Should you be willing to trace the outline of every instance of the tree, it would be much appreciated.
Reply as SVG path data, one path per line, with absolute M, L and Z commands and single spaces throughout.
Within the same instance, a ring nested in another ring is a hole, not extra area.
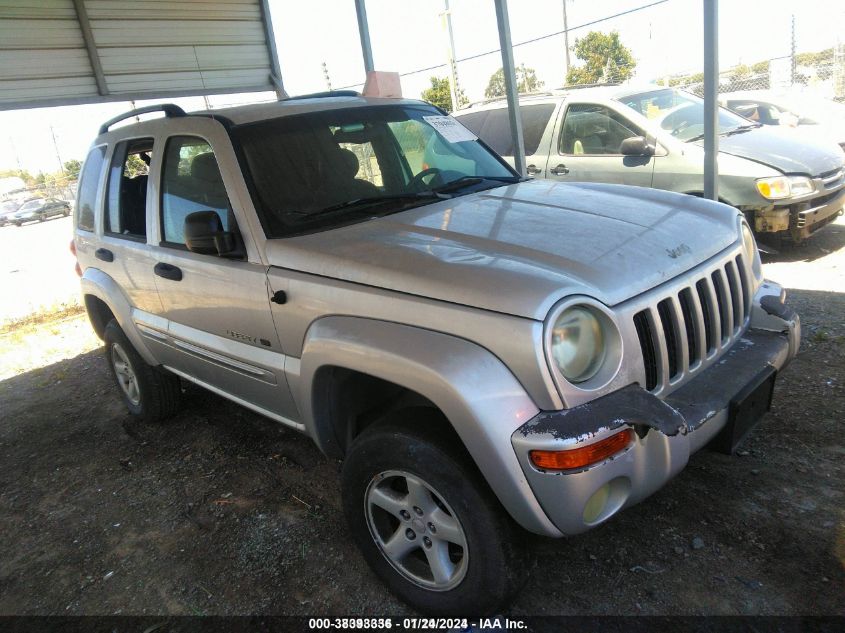
M 129 154 L 126 161 L 125 170 L 127 176 L 133 178 L 139 175 L 148 175 L 148 165 L 136 154 Z
M 78 179 L 81 168 L 81 162 L 75 159 L 71 159 L 64 163 L 64 170 L 67 176 L 70 180 L 74 180 Z
M 521 64 L 515 71 L 517 82 L 517 91 L 521 93 L 537 92 L 545 84 L 537 78 L 536 71 Z M 485 93 L 485 97 L 490 98 L 500 97 L 505 95 L 505 81 L 503 68 L 499 68 L 496 72 L 491 75 Z
M 566 84 L 592 84 L 627 80 L 632 76 L 636 63 L 630 50 L 621 43 L 618 32 L 604 33 L 596 31 L 592 31 L 584 37 L 576 39 L 574 47 L 575 56 L 584 62 L 584 66 L 570 67 L 566 79 Z
M 421 93 L 421 98 L 426 101 L 448 112 L 452 112 L 451 92 L 449 78 L 430 77 L 431 86 Z M 469 101 L 462 90 L 458 88 L 458 101 L 457 108 L 466 105 Z

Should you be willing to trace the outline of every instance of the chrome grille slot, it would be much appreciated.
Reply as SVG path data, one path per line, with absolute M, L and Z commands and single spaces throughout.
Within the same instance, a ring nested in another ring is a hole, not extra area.
M 665 299 L 658 304 L 658 313 L 666 346 L 668 365 L 668 376 L 670 381 L 676 377 L 681 370 L 680 363 L 680 356 L 678 348 L 678 340 L 675 321 L 672 312 L 670 299 Z
M 751 301 L 749 283 L 748 274 L 741 256 L 737 256 L 735 260 L 736 268 L 738 272 L 740 281 L 743 303 L 744 309 L 743 313 L 744 321 L 748 319 L 750 315 Z
M 646 378 L 646 389 L 650 391 L 655 389 L 658 383 L 658 371 L 655 341 L 654 341 L 647 311 L 641 311 L 634 316 L 634 323 L 643 355 Z
M 696 283 L 696 288 L 703 314 L 706 344 L 705 350 L 708 355 L 716 349 L 715 342 L 717 338 L 714 329 L 716 320 L 714 308 L 712 301 L 712 289 L 704 278 Z
M 731 302 L 727 294 L 727 285 L 724 278 L 724 273 L 720 268 L 711 274 L 711 277 L 716 296 L 720 327 L 720 333 L 719 340 L 723 343 L 728 340 L 733 329 L 732 307 Z
M 699 353 L 700 347 L 698 340 L 699 336 L 697 319 L 692 296 L 692 292 L 690 288 L 684 288 L 678 295 L 684 324 L 686 332 L 689 366 L 695 365 L 701 358 Z
M 744 319 L 744 304 L 741 287 L 738 276 L 738 273 L 734 262 L 730 261 L 726 265 L 725 270 L 728 281 L 728 286 L 730 293 L 733 318 L 733 333 L 740 329 Z
M 645 389 L 659 396 L 666 394 L 684 382 L 687 377 L 716 361 L 727 348 L 740 336 L 747 324 L 751 309 L 752 293 L 752 278 L 741 255 L 734 251 L 730 257 L 723 258 L 715 265 L 698 272 L 685 284 L 679 284 L 662 292 L 656 290 L 636 303 L 636 311 L 630 311 L 643 359 Z

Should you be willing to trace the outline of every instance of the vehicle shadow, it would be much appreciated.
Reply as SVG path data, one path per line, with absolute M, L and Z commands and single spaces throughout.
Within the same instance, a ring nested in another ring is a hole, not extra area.
M 837 251 L 845 247 L 845 221 L 841 218 L 820 230 L 808 239 L 798 244 L 786 243 L 770 246 L 777 252 L 773 253 L 760 253 L 763 263 L 811 262 Z M 761 249 L 765 249 L 767 245 L 764 237 L 757 237 Z
M 73 616 L 127 608 L 175 614 L 291 614 L 408 613 L 367 568 L 347 532 L 341 509 L 339 463 L 322 455 L 309 439 L 202 389 L 186 386 L 183 410 L 165 423 L 143 423 L 126 414 L 100 349 L 0 381 L 0 503 L 0 558 L 3 577 L 28 581 L 1 584 L 0 613 L 56 613 L 71 603 Z M 773 407 L 734 457 L 701 450 L 667 487 L 593 531 L 565 540 L 524 537 L 537 564 L 508 613 L 516 615 L 561 614 L 595 615 L 676 614 L 835 613 L 842 600 L 833 588 L 845 586 L 845 525 L 841 510 L 841 385 L 845 383 L 844 293 L 792 290 L 788 293 L 806 328 L 801 353 L 779 377 Z

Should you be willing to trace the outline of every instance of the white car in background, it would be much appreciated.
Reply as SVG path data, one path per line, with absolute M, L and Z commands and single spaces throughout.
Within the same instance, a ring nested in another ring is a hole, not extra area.
M 721 105 L 745 117 L 765 125 L 796 128 L 809 139 L 815 140 L 834 141 L 845 151 L 845 103 L 839 103 L 835 101 L 801 93 L 781 93 L 765 90 L 729 92 L 718 96 Z

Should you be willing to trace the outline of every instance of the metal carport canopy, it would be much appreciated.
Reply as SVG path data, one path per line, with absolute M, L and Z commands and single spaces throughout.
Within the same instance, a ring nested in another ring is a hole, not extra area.
M 274 90 L 284 93 L 267 2 L 264 0 L 0 0 L 0 110 L 125 100 Z

